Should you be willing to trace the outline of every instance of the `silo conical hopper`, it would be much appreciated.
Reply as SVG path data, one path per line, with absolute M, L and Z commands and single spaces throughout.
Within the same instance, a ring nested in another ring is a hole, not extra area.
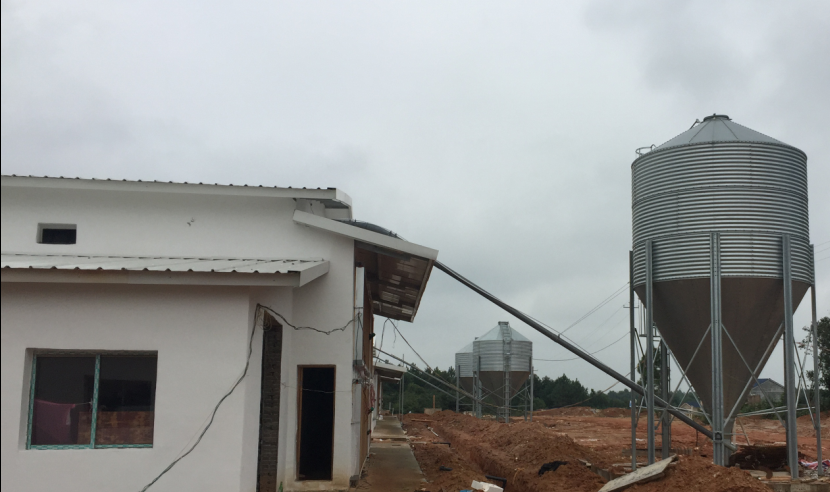
M 720 245 L 722 323 L 728 334 L 722 334 L 723 394 L 724 419 L 745 396 L 753 376 L 747 367 L 763 367 L 770 354 L 769 346 L 778 339 L 784 316 L 782 243 L 784 235 L 789 235 L 791 248 L 792 298 L 794 311 L 812 282 L 812 251 L 809 244 L 806 154 L 798 149 L 740 125 L 723 115 L 715 115 L 632 162 L 634 269 L 634 287 L 640 299 L 645 299 L 646 264 L 645 241 L 652 240 L 653 314 L 657 329 L 683 368 L 707 410 L 711 412 L 712 392 L 711 334 L 706 334 L 710 323 L 710 251 L 713 232 L 718 234 Z M 732 422 L 725 422 L 724 432 L 731 433 Z M 700 350 L 688 366 L 699 345 Z
M 510 399 L 516 395 L 530 375 L 532 354 L 532 342 L 510 326 L 507 322 L 499 322 L 498 325 L 473 342 L 473 364 L 478 370 L 479 380 L 483 390 L 483 397 L 494 396 L 498 406 L 505 406 L 508 394 Z
M 470 343 L 455 354 L 455 360 L 456 370 L 458 374 L 460 387 L 466 391 L 472 394 L 474 385 L 473 362 L 473 343 Z

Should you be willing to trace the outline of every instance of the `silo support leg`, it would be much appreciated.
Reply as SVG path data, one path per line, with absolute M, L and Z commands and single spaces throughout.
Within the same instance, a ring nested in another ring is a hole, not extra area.
M 822 463 L 821 431 L 820 412 L 820 373 L 818 353 L 818 329 L 816 299 L 815 272 L 813 270 L 813 282 L 811 286 L 812 329 L 813 366 L 814 410 L 815 418 L 814 425 L 816 433 L 817 460 L 819 464 L 817 469 L 820 476 L 824 475 Z M 812 251 L 813 267 L 815 260 L 814 245 Z
M 671 403 L 672 396 L 669 392 L 670 388 L 669 370 L 670 366 L 670 357 L 668 349 L 661 336 L 661 392 L 664 400 Z M 662 422 L 661 425 L 661 459 L 669 458 L 671 445 L 671 425 L 670 414 L 664 410 L 661 415 Z
M 712 361 L 712 397 L 711 402 L 713 442 L 713 461 L 716 465 L 725 466 L 726 462 L 726 452 L 724 444 L 724 426 L 722 356 L 721 292 L 720 234 L 715 232 L 710 235 L 710 297 L 712 334 L 711 339 Z
M 636 345 L 638 340 L 635 325 L 634 298 L 635 293 L 634 288 L 634 266 L 633 251 L 629 251 L 629 303 L 630 341 L 630 377 L 632 381 L 636 383 Z M 631 465 L 632 471 L 637 470 L 636 436 L 637 420 L 637 400 L 634 392 L 630 391 L 631 428 Z
M 646 395 L 647 419 L 647 441 L 648 463 L 652 465 L 655 461 L 655 438 L 654 405 L 655 401 L 654 396 L 654 346 L 653 295 L 653 244 L 651 240 L 647 240 L 645 245 L 646 287 L 646 333 L 647 337 L 646 350 L 646 385 L 645 389 Z
M 795 352 L 793 318 L 792 287 L 792 279 L 790 251 L 790 236 L 786 233 L 783 237 L 783 256 L 782 260 L 784 277 L 784 311 L 785 341 L 784 345 L 785 365 L 785 386 L 787 407 L 786 434 L 788 463 L 793 480 L 798 478 L 798 464 L 796 407 L 797 403 L 796 392 L 795 363 Z

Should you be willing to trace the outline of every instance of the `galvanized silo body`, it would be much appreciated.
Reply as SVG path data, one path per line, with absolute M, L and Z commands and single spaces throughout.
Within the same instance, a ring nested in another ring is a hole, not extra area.
M 473 352 L 473 343 L 470 343 L 455 354 L 455 365 L 458 376 L 458 380 L 461 388 L 472 394 L 473 392 L 474 381 Z
M 507 407 L 511 398 L 517 394 L 530 375 L 532 360 L 532 342 L 515 330 L 506 322 L 499 322 L 498 325 L 473 342 L 473 360 L 483 392 L 484 397 L 493 396 L 500 407 Z
M 713 318 L 713 278 L 720 278 L 719 313 L 722 326 L 722 402 L 726 433 L 732 432 L 729 415 L 749 389 L 752 376 L 748 367 L 761 369 L 771 353 L 770 347 L 780 336 L 785 314 L 784 280 L 785 276 L 784 242 L 789 243 L 793 311 L 813 282 L 812 250 L 809 241 L 806 155 L 798 149 L 737 124 L 725 116 L 715 115 L 632 162 L 634 289 L 646 304 L 647 246 L 651 244 L 651 268 L 654 324 L 688 376 L 708 411 L 712 411 L 714 379 L 710 324 Z

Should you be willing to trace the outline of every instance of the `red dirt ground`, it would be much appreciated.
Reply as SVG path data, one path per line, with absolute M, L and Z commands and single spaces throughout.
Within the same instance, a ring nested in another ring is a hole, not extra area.
M 628 459 L 622 459 L 622 450 L 630 447 L 630 416 L 628 409 L 615 409 L 595 410 L 585 407 L 572 407 L 565 409 L 543 410 L 534 413 L 534 420 L 571 437 L 576 443 L 598 451 L 616 453 L 618 462 L 624 462 Z M 784 445 L 785 441 L 784 429 L 777 419 L 742 418 L 738 421 L 744 426 L 751 445 Z M 711 443 L 696 431 L 680 421 L 675 420 L 672 424 L 672 449 L 690 448 L 702 457 L 711 457 Z M 809 461 L 816 458 L 815 433 L 809 415 L 798 418 L 798 432 L 799 450 Z M 823 457 L 830 457 L 830 412 L 822 412 L 822 422 L 828 424 L 822 427 L 822 443 Z M 638 449 L 646 449 L 646 421 L 644 413 L 640 419 L 637 429 Z M 740 425 L 736 423 L 735 430 L 738 434 L 735 439 L 736 444 L 741 445 L 747 444 Z M 660 448 L 662 444 L 658 432 L 656 447 Z M 613 417 L 607 415 L 620 415 Z
M 473 480 L 499 483 L 495 480 L 483 478 L 485 474 L 508 478 L 508 490 L 535 492 L 566 490 L 593 492 L 602 487 L 604 481 L 578 460 L 585 460 L 601 468 L 623 470 L 623 465 L 631 461 L 623 452 L 630 444 L 630 417 L 627 409 L 594 410 L 583 407 L 542 411 L 535 413 L 533 423 L 516 419 L 508 425 L 490 420 L 481 420 L 447 411 L 430 415 L 412 414 L 404 416 L 404 426 L 412 442 L 416 458 L 430 483 L 425 490 L 449 492 L 468 488 Z M 741 469 L 716 467 L 711 462 L 711 443 L 680 421 L 672 424 L 672 448 L 684 448 L 691 456 L 679 455 L 677 463 L 670 465 L 664 478 L 650 483 L 636 485 L 626 490 L 652 492 L 667 490 L 682 490 L 706 492 L 744 492 L 770 490 L 762 483 Z M 778 420 L 754 419 L 741 419 L 752 445 L 781 445 L 784 440 L 784 432 Z M 799 448 L 809 459 L 815 456 L 814 431 L 809 417 L 799 419 Z M 568 461 L 567 465 L 539 477 L 538 471 L 542 464 L 551 461 Z M 638 448 L 645 448 L 645 418 L 638 425 Z M 830 456 L 830 448 L 823 446 L 824 456 Z M 450 471 L 439 471 L 441 465 L 454 469 Z M 830 430 L 824 430 L 823 434 L 830 440 Z M 830 425 L 830 411 L 825 418 Z M 741 434 L 738 444 L 745 440 Z M 450 442 L 451 446 L 436 443 Z

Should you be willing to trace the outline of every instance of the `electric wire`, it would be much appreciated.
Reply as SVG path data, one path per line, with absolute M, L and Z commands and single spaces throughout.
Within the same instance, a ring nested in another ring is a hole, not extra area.
M 230 389 L 219 400 L 211 413 L 207 424 L 199 434 L 195 442 L 182 454 L 182 453 L 174 460 L 158 475 L 140 490 L 145 492 L 180 461 L 193 452 L 214 422 L 217 412 L 222 404 L 235 390 L 246 376 L 250 366 L 251 358 L 253 351 L 253 342 L 257 326 L 262 324 L 261 316 L 263 312 L 267 312 L 281 319 L 287 325 L 296 330 L 311 330 L 322 334 L 329 335 L 334 332 L 343 331 L 355 320 L 350 319 L 344 326 L 330 330 L 322 330 L 317 328 L 306 326 L 296 326 L 287 321 L 282 315 L 270 308 L 260 304 L 256 304 L 254 319 L 250 336 L 248 340 L 248 350 L 245 365 L 242 373 Z
M 386 319 L 392 322 L 391 323 L 395 331 L 400 334 L 402 338 L 407 345 L 425 365 L 429 369 L 434 372 L 434 370 L 424 359 L 412 346 L 400 331 L 394 321 L 388 318 Z
M 617 343 L 621 341 L 626 337 L 630 335 L 629 333 L 625 333 L 624 335 L 610 344 L 594 352 L 587 354 L 589 355 L 593 355 L 597 353 L 601 352 L 609 348 Z M 573 357 L 575 358 L 561 359 L 546 359 L 534 358 L 534 361 L 559 362 L 578 360 L 583 359 L 582 357 Z
M 572 328 L 578 324 L 582 321 L 590 316 L 602 307 L 625 291 L 625 290 L 628 285 L 628 281 L 625 284 L 603 301 L 563 330 L 560 333 L 560 335 L 565 333 Z

